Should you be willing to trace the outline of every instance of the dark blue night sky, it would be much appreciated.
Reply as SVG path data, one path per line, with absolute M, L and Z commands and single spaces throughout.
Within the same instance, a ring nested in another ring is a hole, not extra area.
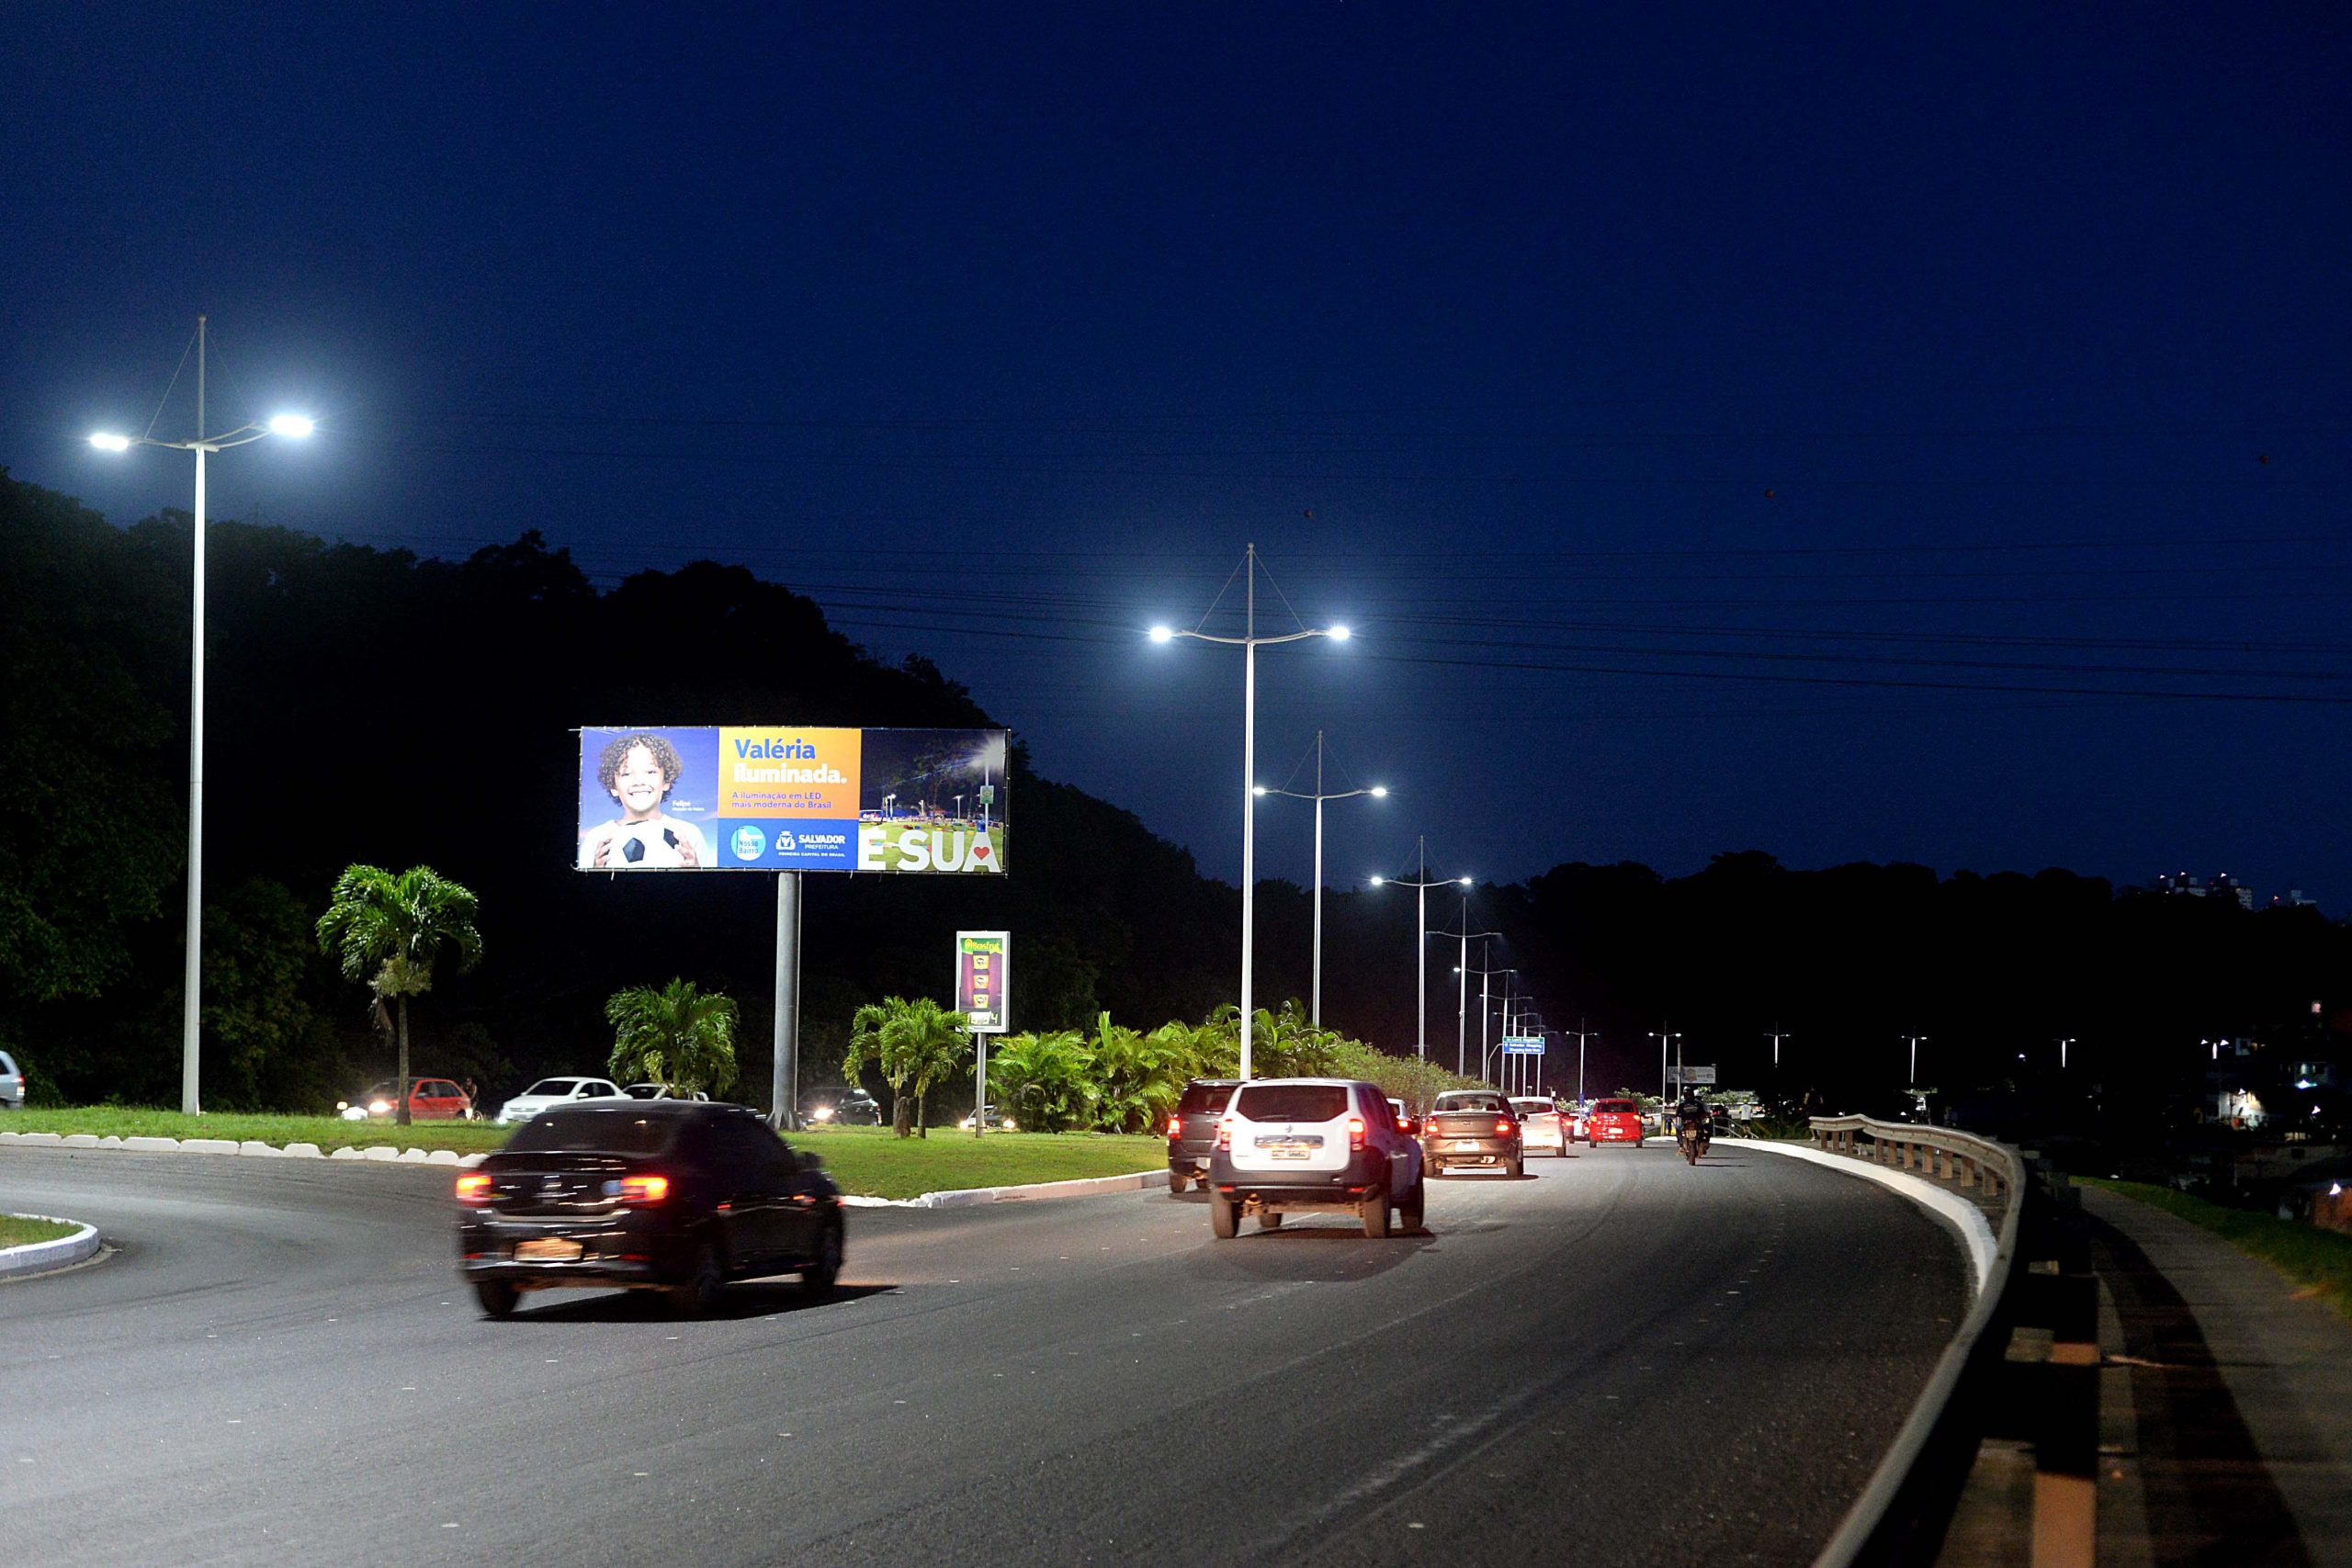
M 451 557 L 537 528 L 603 581 L 707 555 L 797 587 L 883 657 L 927 653 L 1021 735 L 1040 768 L 1129 807 L 1228 880 L 1239 874 L 1239 655 L 1143 639 L 1152 621 L 1198 622 L 1251 541 L 1269 563 L 1260 629 L 1345 619 L 1360 636 L 1261 655 L 1259 776 L 1279 785 L 1326 728 L 1339 786 L 1385 781 L 1393 796 L 1331 808 L 1330 878 L 1398 869 L 1426 832 L 1437 871 L 1516 879 L 1562 861 L 1639 859 L 1674 874 L 1751 847 L 1797 867 L 1896 858 L 1981 871 L 2062 866 L 2131 882 L 2181 869 L 2352 906 L 2343 800 L 2352 761 L 2352 12 L 2338 5 L 1787 5 L 1756 6 L 14 6 L 0 60 L 0 464 L 128 522 L 190 499 L 184 457 L 92 452 L 87 430 L 148 424 L 200 310 L 212 318 L 215 424 L 299 404 L 322 422 L 310 444 L 264 443 L 215 462 L 212 512 Z M 1307 879 L 1306 807 L 1263 807 L 1261 872 Z M 792 715 L 547 713 L 544 723 L 788 721 Z M 185 377 L 155 430 L 183 435 L 194 413 Z

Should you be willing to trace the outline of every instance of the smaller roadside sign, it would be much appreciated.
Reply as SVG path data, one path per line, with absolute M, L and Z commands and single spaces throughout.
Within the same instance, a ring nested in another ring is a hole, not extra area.
M 1675 1082 L 1685 1085 L 1713 1085 L 1717 1083 L 1717 1067 L 1713 1065 L 1685 1065 L 1671 1070 Z
M 977 1033 L 1003 1032 L 1009 1029 L 1009 931 L 957 931 L 956 936 L 956 1010 L 967 1017 L 969 1029 Z

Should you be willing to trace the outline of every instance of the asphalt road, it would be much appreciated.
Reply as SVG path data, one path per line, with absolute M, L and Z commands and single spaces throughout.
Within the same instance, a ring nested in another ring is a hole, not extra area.
M 1432 1182 L 1424 1234 L 1373 1243 L 1334 1216 L 1213 1242 L 1201 1197 L 1162 1191 L 948 1211 L 854 1210 L 843 1291 L 827 1304 L 802 1305 L 788 1283 L 744 1286 L 715 1319 L 680 1322 L 650 1295 L 538 1294 L 509 1323 L 483 1321 L 454 1275 L 447 1169 L 43 1149 L 0 1149 L 0 1207 L 88 1219 L 117 1251 L 76 1272 L 0 1285 L 0 1534 L 8 1563 L 1805 1563 L 1819 1548 L 1885 1448 L 1964 1307 L 1966 1266 L 1951 1234 L 1878 1185 L 1726 1143 L 1694 1170 L 1667 1147 L 1532 1159 L 1525 1180 L 1471 1175 Z

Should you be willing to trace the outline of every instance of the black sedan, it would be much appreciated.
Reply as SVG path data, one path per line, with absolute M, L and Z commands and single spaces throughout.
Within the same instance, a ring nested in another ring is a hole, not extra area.
M 526 1291 L 581 1286 L 663 1290 L 682 1312 L 705 1314 L 729 1280 L 797 1272 L 808 1294 L 830 1292 L 842 1259 L 843 1224 L 840 1192 L 817 1156 L 787 1146 L 754 1111 L 738 1106 L 684 1100 L 611 1100 L 563 1106 L 540 1112 L 458 1184 L 459 1269 L 489 1316 L 506 1317 Z

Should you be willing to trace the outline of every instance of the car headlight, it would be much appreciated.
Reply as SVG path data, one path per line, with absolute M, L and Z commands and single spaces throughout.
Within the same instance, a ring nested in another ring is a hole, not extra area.
M 368 1110 L 373 1114 L 389 1114 L 393 1108 L 391 1102 L 385 1100 L 379 1099 L 369 1101 Z
M 835 1114 L 834 1107 L 821 1106 L 813 1109 L 809 1114 L 811 1122 L 821 1122 L 830 1121 Z

